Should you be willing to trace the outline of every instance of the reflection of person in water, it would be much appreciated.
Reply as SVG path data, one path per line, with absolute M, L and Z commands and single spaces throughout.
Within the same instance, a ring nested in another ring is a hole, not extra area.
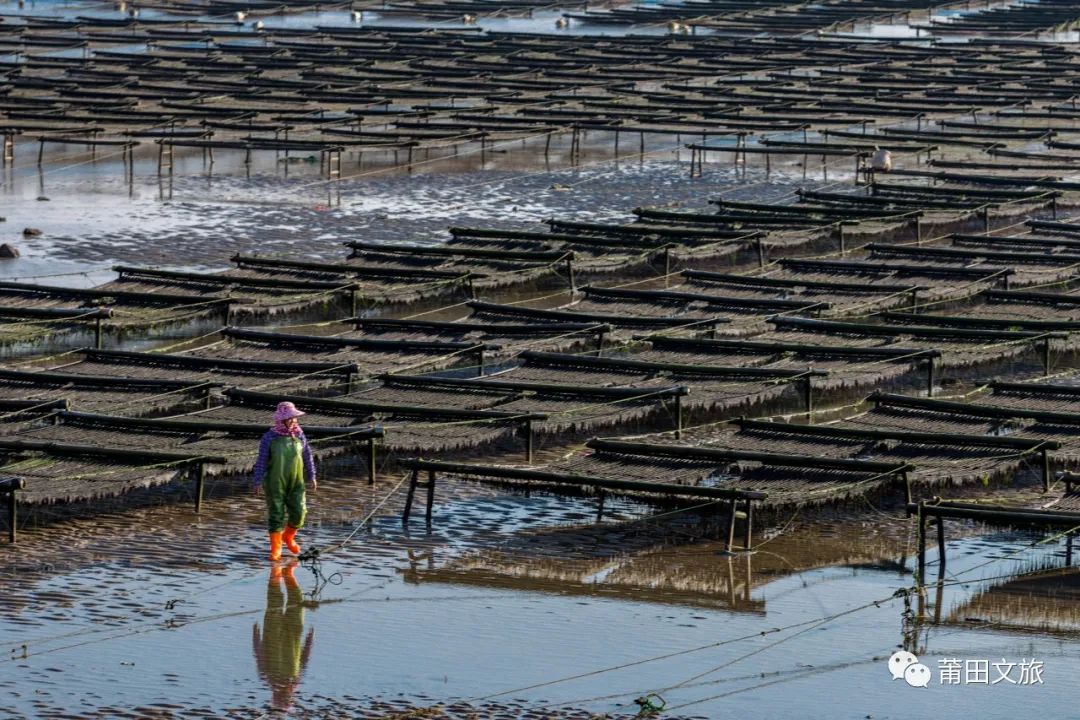
M 296 565 L 295 561 L 284 568 L 276 566 L 271 569 L 267 591 L 267 603 L 261 635 L 258 623 L 253 625 L 253 650 L 259 674 L 272 690 L 272 707 L 277 710 L 288 710 L 291 706 L 293 693 L 299 684 L 301 675 L 309 659 L 313 642 L 313 630 L 302 640 L 304 625 L 303 593 L 293 573 Z M 282 593 L 281 582 L 283 578 L 286 592 Z

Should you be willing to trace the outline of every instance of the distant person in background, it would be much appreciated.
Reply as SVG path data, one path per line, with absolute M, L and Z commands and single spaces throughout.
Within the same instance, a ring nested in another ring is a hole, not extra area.
M 294 694 L 311 654 L 314 630 L 309 630 L 307 636 L 303 638 L 304 620 L 303 593 L 293 573 L 297 562 L 293 561 L 283 568 L 278 564 L 271 568 L 267 593 L 267 603 L 261 631 L 257 622 L 253 626 L 253 650 L 258 674 L 270 687 L 272 695 L 271 706 L 274 710 L 287 711 L 291 708 Z M 286 592 L 282 593 L 281 582 L 283 578 Z
M 311 450 L 297 419 L 305 414 L 290 401 L 279 403 L 273 416 L 273 426 L 262 436 L 253 472 L 254 491 L 263 493 L 266 499 L 267 521 L 270 543 L 270 561 L 281 560 L 282 544 L 294 555 L 301 554 L 301 548 L 295 539 L 297 531 L 302 527 L 306 516 L 305 480 L 311 483 L 312 492 L 317 489 L 316 473 Z

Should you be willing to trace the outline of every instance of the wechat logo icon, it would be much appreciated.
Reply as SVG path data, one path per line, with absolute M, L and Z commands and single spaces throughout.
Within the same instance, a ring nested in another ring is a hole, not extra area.
M 919 662 L 918 657 L 909 652 L 900 650 L 892 654 L 888 661 L 889 670 L 893 680 L 903 679 L 912 687 L 927 687 L 931 679 L 931 671 L 929 667 Z

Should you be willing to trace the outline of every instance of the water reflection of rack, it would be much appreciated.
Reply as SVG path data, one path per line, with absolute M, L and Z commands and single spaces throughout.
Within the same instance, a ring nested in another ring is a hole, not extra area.
M 639 552 L 629 550 L 592 557 L 579 553 L 553 555 L 551 548 L 595 548 L 611 544 L 619 526 L 602 525 L 586 528 L 560 529 L 544 532 L 541 538 L 519 538 L 521 547 L 483 550 L 437 564 L 433 553 L 409 553 L 409 568 L 402 573 L 406 583 L 444 583 L 510 590 L 685 605 L 703 608 L 764 614 L 768 597 L 763 589 L 778 579 L 822 568 L 839 566 L 908 573 L 904 564 L 893 559 L 897 551 L 893 538 L 841 535 L 817 536 L 809 543 L 805 534 L 779 535 L 770 541 L 769 551 L 734 555 L 724 552 L 722 542 L 701 542 L 690 545 L 666 545 L 658 544 Z
M 634 557 L 585 559 L 543 558 L 524 560 L 495 551 L 486 551 L 454 562 L 445 567 L 428 566 L 425 570 L 411 558 L 410 568 L 402 573 L 407 583 L 442 583 L 586 597 L 659 602 L 761 614 L 765 614 L 765 600 L 751 597 L 752 591 L 770 577 L 753 573 L 754 555 L 716 557 L 710 552 L 711 567 L 705 572 L 693 567 L 696 554 L 658 557 L 650 554 Z

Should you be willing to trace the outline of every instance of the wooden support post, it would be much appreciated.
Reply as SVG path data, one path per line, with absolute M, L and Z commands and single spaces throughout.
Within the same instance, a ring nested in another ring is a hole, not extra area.
M 914 220 L 916 239 L 918 244 L 921 244 L 923 238 L 922 227 L 922 220 L 921 216 L 916 216 Z
M 18 518 L 17 509 L 17 500 L 15 490 L 13 489 L 6 493 L 7 497 L 8 511 L 9 541 L 12 545 L 17 542 L 17 522 Z
M 990 231 L 990 211 L 988 206 L 984 206 L 981 211 L 983 222 L 984 234 L 988 235 Z
M 918 304 L 918 288 L 912 288 L 910 292 L 911 299 L 910 301 L 912 314 L 917 314 L 919 309 Z
M 576 283 L 575 272 L 573 262 L 573 258 L 568 255 L 565 261 L 567 279 L 571 295 L 573 300 L 573 295 L 576 291 Z
M 376 480 L 376 449 L 375 438 L 372 437 L 367 440 L 367 462 L 368 484 L 371 485 L 375 484 Z
M 759 263 L 759 267 L 762 268 L 766 267 L 767 262 L 763 239 L 759 237 L 756 244 L 757 251 Z
M 752 501 L 749 499 L 745 499 L 745 521 L 743 543 L 744 550 L 748 551 L 752 549 L 752 528 L 753 518 Z
M 932 398 L 933 397 L 935 382 L 935 364 L 933 356 L 932 357 L 927 358 L 927 397 Z
M 813 409 L 812 377 L 808 372 L 803 379 L 804 406 L 808 421 L 812 419 Z
M 99 315 L 95 320 L 95 348 L 100 350 L 103 346 L 103 332 L 102 328 L 103 322 L 103 318 Z
M 200 513 L 202 508 L 205 483 L 205 464 L 201 463 L 197 465 L 195 472 L 195 512 Z
M 39 169 L 43 163 L 43 155 L 45 142 L 42 138 L 39 141 L 39 150 L 37 162 Z
M 943 576 L 945 571 L 946 559 L 944 527 L 944 518 L 939 515 L 937 518 L 937 537 L 939 556 L 939 568 L 938 570 L 939 576 Z
M 1051 480 L 1051 464 L 1048 449 L 1042 448 L 1040 453 L 1041 457 L 1041 470 L 1044 492 L 1049 492 Z
M 354 285 L 350 292 L 351 317 L 357 317 L 359 312 L 359 303 L 360 299 L 359 294 L 359 289 Z
M 840 256 L 843 257 L 846 255 L 846 243 L 845 239 L 844 226 L 843 221 L 838 224 L 838 237 Z
M 906 509 L 913 503 L 911 479 L 909 472 L 905 471 L 901 475 L 901 480 L 904 486 L 905 500 L 905 507 L 906 517 L 911 517 L 911 513 L 909 509 Z
M 476 357 L 477 377 L 482 377 L 485 372 L 485 349 L 482 345 L 478 348 Z
M 604 345 L 605 344 L 606 330 L 602 328 L 597 331 L 596 338 L 596 356 L 598 357 L 602 356 Z
M 675 396 L 675 435 L 676 439 L 680 439 L 682 436 L 683 422 L 683 409 L 682 396 Z
M 1065 563 L 1066 567 L 1070 567 L 1072 565 L 1073 547 L 1073 534 L 1069 532 L 1066 536 L 1066 552 Z
M 605 499 L 606 496 L 602 488 L 597 490 L 597 496 L 598 500 L 596 522 L 598 524 L 602 522 Z
M 730 552 L 732 549 L 734 541 L 736 516 L 737 501 L 733 499 L 728 502 L 729 508 L 729 513 L 726 543 L 726 550 Z
M 918 583 L 920 586 L 925 584 L 925 569 L 926 533 L 926 517 L 923 510 L 924 504 L 920 501 L 917 513 L 918 537 L 917 541 L 918 555 Z
M 418 483 L 418 470 L 414 468 L 411 474 L 409 487 L 408 489 L 402 516 L 403 523 L 407 523 L 409 519 L 416 490 Z
M 426 524 L 430 525 L 432 521 L 433 506 L 436 481 L 436 474 L 434 470 L 429 470 L 428 474 L 427 489 L 427 498 L 425 516 L 425 520 Z
M 1052 219 L 1056 220 L 1058 216 L 1058 206 L 1057 197 L 1055 196 L 1051 198 L 1051 205 Z
M 1052 361 L 1051 360 L 1051 340 L 1049 337 L 1044 339 L 1043 346 L 1043 366 L 1044 376 L 1049 376 L 1050 374 Z
M 526 457 L 527 463 L 532 464 L 534 459 L 534 436 L 533 421 L 531 418 L 527 418 L 524 422 L 523 428 L 526 442 Z
M 669 276 L 671 272 L 671 257 L 670 246 L 668 246 L 663 249 L 664 267 L 664 274 L 665 288 L 669 286 Z

